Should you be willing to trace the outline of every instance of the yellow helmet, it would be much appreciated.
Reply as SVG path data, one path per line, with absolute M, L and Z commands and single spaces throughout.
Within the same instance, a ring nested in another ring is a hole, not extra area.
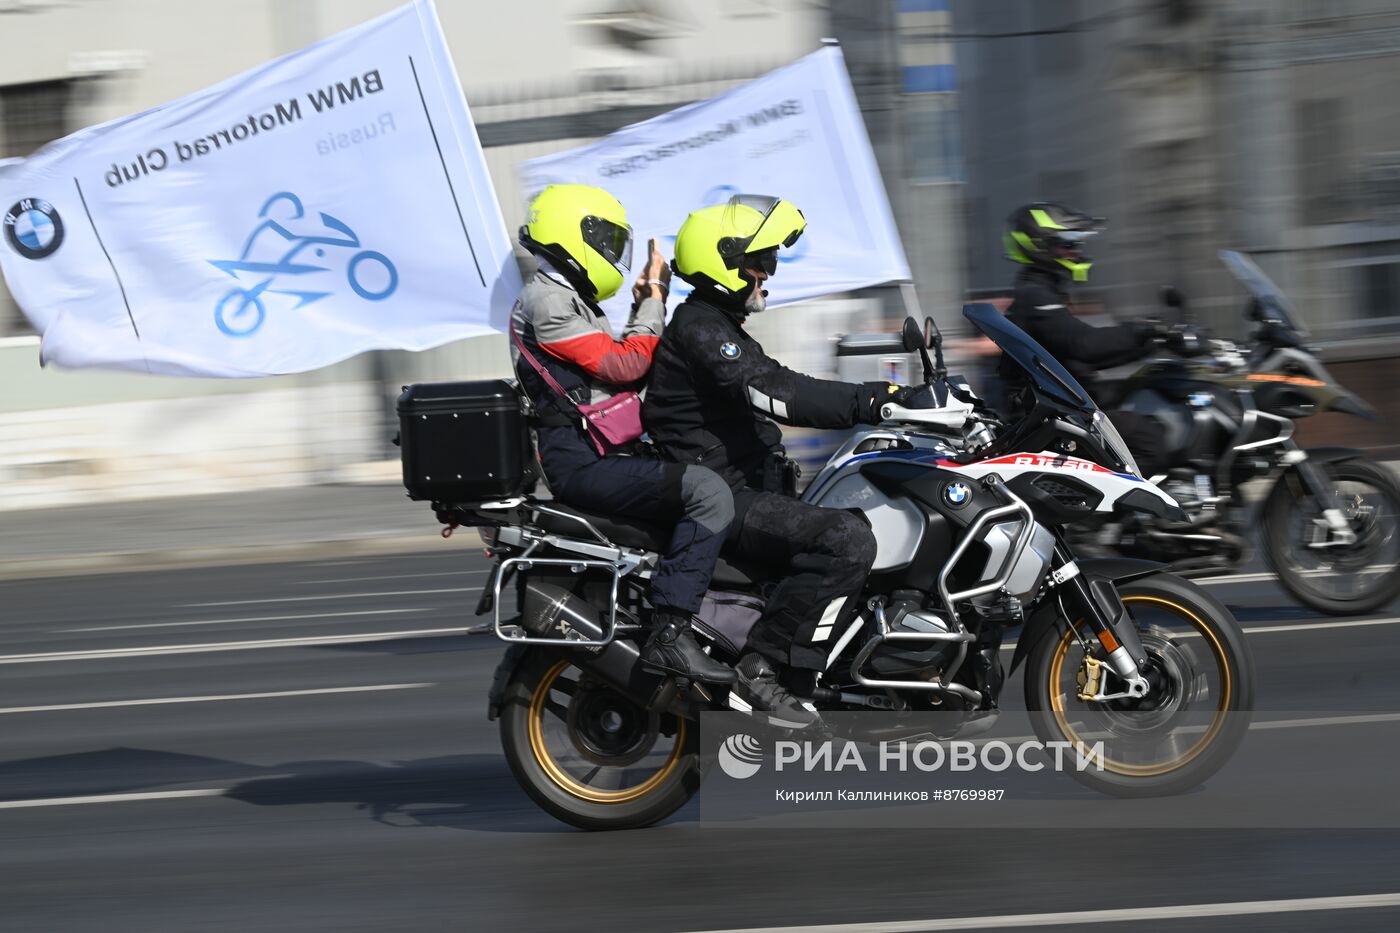
M 627 222 L 625 209 L 611 194 L 599 188 L 585 185 L 563 184 L 546 187 L 531 203 L 525 224 L 519 230 L 520 243 L 532 252 L 544 255 L 566 273 L 585 296 L 601 302 L 618 291 L 631 264 L 632 231 Z
M 743 292 L 752 283 L 740 276 L 740 268 L 746 264 L 762 266 L 770 275 L 774 271 L 778 247 L 792 247 L 807 225 L 801 211 L 789 202 L 769 196 L 735 195 L 727 204 L 703 209 L 690 213 L 676 237 L 673 266 L 675 273 L 695 287 L 716 286 L 732 293 Z

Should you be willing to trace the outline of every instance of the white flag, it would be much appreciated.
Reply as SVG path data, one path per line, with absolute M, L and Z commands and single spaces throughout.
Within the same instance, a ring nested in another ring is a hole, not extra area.
M 735 193 L 774 195 L 794 203 L 805 215 L 809 225 L 796 245 L 780 252 L 779 273 L 769 285 L 771 306 L 906 278 L 911 276 L 873 153 L 838 47 L 828 47 L 724 94 L 624 128 L 588 146 L 524 162 L 520 167 L 524 191 L 531 196 L 553 183 L 583 183 L 605 188 L 622 202 L 636 234 L 637 256 L 651 237 L 670 258 L 676 232 L 690 211 L 726 202 Z M 612 298 L 605 306 L 613 317 L 625 316 L 631 293 Z M 688 289 L 676 279 L 677 295 Z
M 78 132 L 25 159 L 0 162 L 0 211 L 4 211 L 0 267 L 20 307 L 41 333 L 44 362 L 188 375 L 252 376 L 309 370 L 375 348 L 419 349 L 502 329 L 521 282 L 464 97 L 430 0 L 420 1 L 171 104 Z

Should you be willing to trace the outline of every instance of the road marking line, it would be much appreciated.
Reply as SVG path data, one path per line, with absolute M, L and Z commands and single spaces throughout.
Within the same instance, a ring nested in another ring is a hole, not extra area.
M 438 589 L 325 595 L 300 597 L 288 597 L 181 604 L 181 608 L 199 608 L 276 603 L 299 602 L 327 600 L 356 599 L 451 593 L 479 592 L 481 587 L 463 587 Z
M 0 715 L 9 714 L 173 704 L 196 703 L 354 693 L 405 690 L 435 686 L 431 683 L 407 683 L 401 684 L 368 685 L 223 695 L 169 697 L 8 708 L 0 708 Z
M 1249 731 L 1300 728 L 1331 725 L 1349 725 L 1400 721 L 1400 713 L 1379 713 L 1377 714 L 1361 714 L 1346 716 L 1322 717 L 1286 720 L 1269 720 L 1251 723 Z
M 116 794 L 0 801 L 0 809 L 13 809 L 122 802 L 182 798 L 223 796 L 228 792 L 228 788 L 202 788 L 198 789 L 120 794 Z
M 1271 582 L 1277 580 L 1277 575 L 1272 572 L 1257 572 L 1223 576 L 1196 577 L 1190 578 L 1199 585 L 1257 582 Z M 1327 570 L 1307 570 L 1299 573 L 1300 576 L 1311 577 L 1322 577 L 1332 575 L 1335 571 Z M 1365 574 L 1376 574 L 1393 572 L 1394 568 L 1388 567 L 1367 567 L 1356 573 Z
M 34 653 L 0 656 L 0 664 L 57 662 L 125 657 L 186 654 L 258 649 L 343 644 L 368 643 L 405 638 L 418 638 L 458 634 L 472 634 L 480 629 L 475 626 L 454 627 L 343 635 L 314 636 L 246 641 L 104 649 L 81 651 Z M 1307 631 L 1311 630 L 1400 624 L 1400 617 L 1382 619 L 1333 621 L 1319 623 L 1247 627 L 1242 630 L 1247 634 Z M 1016 642 L 1002 645 L 1000 650 L 1014 650 Z M 1199 637 L 1192 633 L 1181 637 Z
M 1192 581 L 1200 585 L 1208 585 L 1272 581 L 1276 580 L 1276 574 L 1269 572 L 1258 572 L 1224 576 L 1197 578 Z
M 1180 905 L 1170 906 L 949 918 L 906 921 L 865 922 L 736 929 L 713 931 L 707 933 L 920 933 L 1012 927 L 1050 926 L 1215 917 L 1400 907 L 1400 893 Z
M 1310 630 L 1350 628 L 1400 624 L 1400 617 L 1388 617 L 1377 619 L 1353 620 L 1341 620 L 1312 623 L 1241 627 L 1242 631 L 1247 634 L 1271 633 Z
M 714 931 L 708 933 L 928 933 L 932 931 L 978 929 L 1011 926 L 1043 926 L 1109 922 L 1138 919 L 1145 920 L 1239 915 L 1400 906 L 1400 893 L 1343 897 L 1302 899 L 1290 901 L 1264 901 L 1046 914 L 1007 915 L 935 920 L 735 929 Z M 0 809 L 11 809 L 153 800 L 223 796 L 229 788 L 201 789 L 0 801 Z M 1394 720 L 1400 719 L 1400 714 L 1377 714 L 1298 720 L 1278 720 L 1250 724 L 1250 729 L 1275 729 Z M 432 684 L 409 684 L 359 688 L 336 688 L 342 690 L 365 689 L 401 689 L 428 686 Z M 189 697 L 167 700 L 137 701 L 133 703 L 189 701 Z M 1034 740 L 1034 735 L 1000 740 L 1008 742 Z M 981 744 L 996 739 L 982 739 L 975 742 Z M 325 691 L 296 691 L 302 693 Z
M 307 619 L 334 618 L 379 615 L 415 613 L 434 611 L 428 608 L 404 608 L 400 609 L 369 610 L 243 618 L 118 625 L 62 629 L 63 632 L 91 632 L 226 624 L 283 621 L 291 621 Z
M 490 573 L 490 569 L 478 570 L 465 570 L 369 576 L 354 578 L 307 580 L 290 581 L 295 585 L 329 585 L 345 583 L 359 583 L 364 581 L 449 576 L 483 576 Z
M 312 636 L 281 639 L 107 649 L 10 655 L 0 655 L 0 664 L 56 662 L 142 656 L 204 653 L 269 648 L 368 643 L 406 638 L 419 638 L 468 633 L 466 626 L 346 635 Z
M 1400 713 L 1382 713 L 1378 714 L 1360 714 L 1348 716 L 1320 717 L 1285 720 L 1270 720 L 1251 722 L 1247 731 L 1276 730 L 1343 725 L 1380 723 L 1400 721 Z M 1034 735 L 1015 736 L 992 736 L 972 740 L 972 744 L 979 747 L 993 741 L 1011 744 L 1037 741 L 1038 737 Z M 1080 737 L 1087 741 L 1114 738 L 1112 733 L 1104 731 L 1083 733 Z M 1182 733 L 1200 733 L 1208 729 L 1207 725 L 1189 725 L 1179 727 L 1174 731 Z
M 1368 627 L 1400 624 L 1400 617 L 1387 617 L 1378 619 L 1348 620 L 1337 620 L 1320 622 L 1257 626 L 1242 626 L 1241 631 L 1246 634 L 1281 633 L 1359 627 Z M 1181 638 L 1198 638 L 1200 634 L 1193 632 L 1182 632 L 1175 636 Z M 1014 650 L 1017 642 L 1002 644 L 1001 650 Z

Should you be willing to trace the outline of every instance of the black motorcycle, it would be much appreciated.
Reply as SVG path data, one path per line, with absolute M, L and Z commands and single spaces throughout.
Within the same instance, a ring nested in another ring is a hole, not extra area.
M 1155 479 L 1189 514 L 1186 522 L 1139 514 L 1095 534 L 1099 542 L 1127 555 L 1169 561 L 1174 571 L 1196 577 L 1235 570 L 1250 554 L 1249 528 L 1257 527 L 1265 559 L 1284 588 L 1301 603 L 1320 612 L 1337 615 L 1372 612 L 1400 595 L 1400 485 L 1390 470 L 1367 459 L 1361 451 L 1343 448 L 1301 448 L 1293 438 L 1295 420 L 1331 410 L 1374 420 L 1377 414 L 1366 402 L 1338 384 L 1321 363 L 1279 289 L 1247 256 L 1226 250 L 1220 257 L 1251 295 L 1245 314 L 1254 325 L 1248 351 L 1224 339 L 1201 338 L 1195 346 L 1175 346 L 1186 358 L 1154 359 L 1107 392 L 1118 407 L 1154 417 L 1162 427 L 1167 472 Z M 1257 507 L 1247 503 L 1243 486 L 1257 480 L 1268 487 Z

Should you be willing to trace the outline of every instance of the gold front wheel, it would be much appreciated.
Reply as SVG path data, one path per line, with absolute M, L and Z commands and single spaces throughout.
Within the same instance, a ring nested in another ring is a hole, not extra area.
M 1105 663 L 1095 640 L 1083 638 L 1077 621 L 1044 636 L 1031 652 L 1026 671 L 1026 693 L 1033 724 L 1041 740 L 1067 742 L 1092 765 L 1084 770 L 1072 769 L 1070 775 L 1096 789 L 1121 796 L 1153 796 L 1180 792 L 1198 785 L 1226 763 L 1246 732 L 1253 699 L 1253 672 L 1244 638 L 1230 612 L 1194 584 L 1166 573 L 1120 584 L 1120 595 L 1137 628 L 1149 661 L 1142 671 L 1151 688 L 1143 698 L 1114 697 L 1127 689 Z

